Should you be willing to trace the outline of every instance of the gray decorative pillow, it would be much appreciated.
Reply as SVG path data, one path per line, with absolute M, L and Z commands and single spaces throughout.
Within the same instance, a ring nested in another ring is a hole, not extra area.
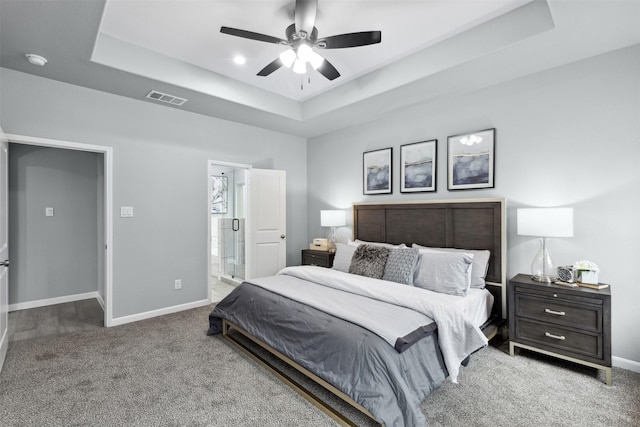
M 454 295 L 465 296 L 470 287 L 473 256 L 472 254 L 455 252 L 433 251 L 422 249 L 420 252 L 419 260 L 414 279 L 414 286 L 437 292 Z
M 384 273 L 385 266 L 391 249 L 383 247 L 366 244 L 362 244 L 358 246 L 353 255 L 349 269 L 349 273 L 364 276 L 381 279 Z
M 393 281 L 399 283 L 409 285 L 413 285 L 413 279 L 414 271 L 416 267 L 419 255 L 419 250 L 415 248 L 398 248 L 394 249 L 391 249 L 384 271 L 383 280 Z
M 333 269 L 348 273 L 353 255 L 357 247 L 349 245 L 342 243 L 336 243 L 336 251 L 333 264 Z
M 490 251 L 486 250 L 472 250 L 452 248 L 434 248 L 417 245 L 413 243 L 412 247 L 417 248 L 421 250 L 425 249 L 444 252 L 451 252 L 468 253 L 473 255 L 473 262 L 471 274 L 471 288 L 485 289 L 485 278 L 487 274 L 490 255 Z

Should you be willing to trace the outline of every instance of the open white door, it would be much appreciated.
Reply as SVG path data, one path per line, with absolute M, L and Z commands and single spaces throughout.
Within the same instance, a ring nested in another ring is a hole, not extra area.
M 8 139 L 0 127 L 0 370 L 1 372 L 7 351 L 9 338 L 8 333 L 8 273 L 9 268 L 8 239 Z
M 274 170 L 250 169 L 249 184 L 250 222 L 249 226 L 250 232 L 250 246 L 248 279 L 273 275 L 286 266 L 286 171 Z

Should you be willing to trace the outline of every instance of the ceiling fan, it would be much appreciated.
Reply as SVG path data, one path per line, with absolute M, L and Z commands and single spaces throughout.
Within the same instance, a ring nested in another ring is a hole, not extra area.
M 222 26 L 220 30 L 224 34 L 291 47 L 257 73 L 258 76 L 267 76 L 283 66 L 292 67 L 293 71 L 303 75 L 307 69 L 307 63 L 329 80 L 333 80 L 341 75 L 332 64 L 316 52 L 314 49 L 335 49 L 364 46 L 381 42 L 381 31 L 369 31 L 341 34 L 318 39 L 318 31 L 315 25 L 318 4 L 318 0 L 296 0 L 294 12 L 294 23 L 285 29 L 286 40 L 271 36 L 244 30 Z

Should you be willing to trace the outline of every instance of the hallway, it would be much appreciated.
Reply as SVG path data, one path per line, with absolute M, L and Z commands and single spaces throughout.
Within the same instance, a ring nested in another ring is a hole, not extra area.
M 101 328 L 104 324 L 104 314 L 102 308 L 96 299 L 87 299 L 78 301 L 9 312 L 8 317 L 8 328 L 9 342 L 18 341 L 48 336 L 54 336 Z

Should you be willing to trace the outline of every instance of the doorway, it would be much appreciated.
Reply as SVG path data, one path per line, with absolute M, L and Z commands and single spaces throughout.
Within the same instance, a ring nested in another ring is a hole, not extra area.
M 247 205 L 247 178 L 250 165 L 210 161 L 209 166 L 209 214 L 210 218 L 209 225 L 209 272 L 210 284 L 209 289 L 211 302 L 218 302 L 246 278 L 247 264 Z
M 8 134 L 7 138 L 10 143 L 25 146 L 56 148 L 97 154 L 97 179 L 95 189 L 97 196 L 96 202 L 97 206 L 96 212 L 97 220 L 97 242 L 96 246 L 98 263 L 97 267 L 98 289 L 93 292 L 104 310 L 103 321 L 104 326 L 112 326 L 112 223 L 112 148 L 80 143 Z M 66 303 L 70 301 L 63 298 L 52 298 L 54 304 Z M 41 212 L 43 216 L 50 214 L 48 210 Z M 38 307 L 38 305 L 27 306 L 28 304 L 22 308 Z M 56 212 L 55 205 L 52 213 L 55 218 Z
M 218 302 L 244 280 L 253 278 L 273 275 L 286 266 L 286 172 L 281 170 L 256 169 L 249 165 L 214 161 L 210 160 L 208 164 L 208 242 L 207 253 L 210 260 L 208 264 L 209 290 L 210 302 Z

